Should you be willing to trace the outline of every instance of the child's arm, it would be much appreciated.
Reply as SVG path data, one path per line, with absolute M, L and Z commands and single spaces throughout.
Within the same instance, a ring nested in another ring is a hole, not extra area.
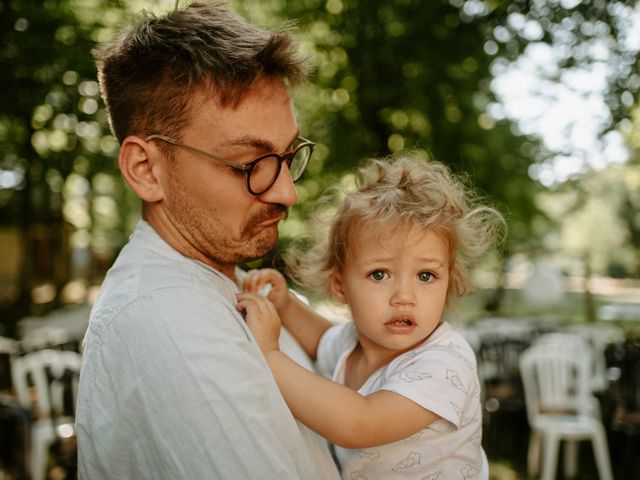
M 317 348 L 321 335 L 332 325 L 329 321 L 316 313 L 289 291 L 285 280 L 281 273 L 272 269 L 262 269 L 249 271 L 243 285 L 244 292 L 256 293 L 268 283 L 272 286 L 267 298 L 274 304 L 283 324 L 301 345 L 305 351 L 312 359 L 316 359 Z
M 294 416 L 307 426 L 330 441 L 345 448 L 364 448 L 385 444 L 405 438 L 425 428 L 439 417 L 403 396 L 389 391 L 380 391 L 365 397 L 349 388 L 312 373 L 297 364 L 278 349 L 279 321 L 275 307 L 267 299 L 246 293 L 238 295 L 238 308 L 246 311 L 246 321 L 254 334 L 283 395 Z

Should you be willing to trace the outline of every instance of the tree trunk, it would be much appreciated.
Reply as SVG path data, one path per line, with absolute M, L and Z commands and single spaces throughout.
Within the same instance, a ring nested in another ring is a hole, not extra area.
M 597 319 L 596 314 L 595 303 L 592 291 L 591 290 L 591 276 L 590 255 L 586 254 L 584 258 L 584 264 L 585 268 L 583 284 L 584 288 L 585 312 L 585 319 L 587 323 L 594 323 Z

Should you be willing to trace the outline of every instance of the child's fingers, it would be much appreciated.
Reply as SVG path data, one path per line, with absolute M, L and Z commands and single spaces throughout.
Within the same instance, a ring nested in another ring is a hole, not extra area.
M 245 292 L 254 292 L 255 290 L 255 285 L 256 275 L 254 274 L 255 270 L 252 270 L 247 273 L 242 285 L 242 290 Z
M 267 284 L 271 284 L 273 286 L 279 282 L 281 274 L 275 270 L 271 269 L 256 269 L 248 272 L 243 284 L 243 290 L 246 292 L 257 293 L 263 289 L 263 296 L 266 296 L 264 290 Z
M 251 305 L 255 305 L 261 298 L 254 293 L 248 292 L 244 292 L 236 294 L 237 302 L 238 300 L 237 306 L 241 306 L 245 309 Z
M 243 290 L 246 292 L 250 292 L 254 293 L 258 291 L 262 286 L 268 283 L 268 275 L 265 274 L 263 270 L 252 270 L 248 272 L 248 273 L 243 283 Z
M 237 307 L 239 310 L 244 312 L 245 321 L 252 333 L 258 345 L 263 352 L 279 349 L 279 334 L 281 325 L 279 317 L 273 304 L 265 298 L 260 297 L 252 293 L 241 293 L 236 295 L 238 300 Z
M 277 313 L 274 306 L 268 299 L 249 292 L 244 292 L 236 295 L 238 302 L 236 307 L 238 310 L 246 312 L 248 314 L 253 313 L 262 316 L 270 314 Z

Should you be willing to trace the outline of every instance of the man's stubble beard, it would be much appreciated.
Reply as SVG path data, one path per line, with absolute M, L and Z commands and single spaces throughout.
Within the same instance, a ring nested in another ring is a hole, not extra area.
M 278 241 L 278 222 L 261 228 L 258 224 L 286 212 L 287 208 L 281 205 L 271 205 L 248 221 L 241 233 L 239 240 L 229 237 L 223 226 L 210 219 L 202 219 L 208 225 L 203 229 L 193 224 L 191 230 L 196 229 L 199 233 L 201 247 L 197 249 L 210 260 L 216 264 L 223 265 L 236 265 L 261 258 L 275 248 Z
M 239 238 L 233 238 L 233 232 L 228 232 L 228 227 L 215 213 L 203 210 L 188 193 L 188 189 L 184 188 L 179 182 L 175 182 L 170 190 L 171 197 L 170 202 L 175 208 L 172 217 L 182 225 L 182 234 L 191 247 L 213 264 L 220 266 L 236 265 L 260 258 L 268 253 L 276 246 L 278 239 L 278 222 L 261 228 L 260 223 L 287 213 L 287 207 L 280 204 L 266 204 L 263 209 L 247 220 L 240 233 Z
M 257 225 L 262 222 L 283 214 L 286 216 L 288 208 L 278 204 L 271 204 L 261 212 L 252 218 L 247 224 L 243 230 L 242 238 L 246 238 L 247 243 L 255 240 L 254 253 L 242 258 L 238 263 L 250 261 L 257 259 L 265 255 L 275 248 L 279 238 L 278 229 L 279 222 L 261 228 Z M 256 228 L 260 228 L 260 231 L 255 232 Z

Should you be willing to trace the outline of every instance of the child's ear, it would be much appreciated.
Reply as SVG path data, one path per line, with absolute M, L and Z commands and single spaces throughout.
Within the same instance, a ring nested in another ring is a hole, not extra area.
M 339 301 L 344 304 L 348 303 L 347 302 L 343 287 L 342 276 L 340 272 L 335 272 L 331 274 L 330 281 L 330 291 L 333 296 Z
M 151 203 L 161 200 L 163 196 L 161 185 L 158 179 L 153 154 L 158 155 L 158 152 L 154 151 L 151 144 L 136 136 L 127 136 L 121 144 L 118 160 L 118 164 L 122 175 L 130 187 L 141 200 Z

